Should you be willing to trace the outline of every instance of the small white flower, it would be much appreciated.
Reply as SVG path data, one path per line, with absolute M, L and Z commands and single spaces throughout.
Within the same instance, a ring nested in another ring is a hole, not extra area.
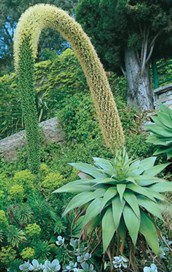
M 50 261 L 46 260 L 44 264 L 44 268 L 43 272 L 55 272 L 59 271 L 61 267 L 58 260 L 56 259 L 55 258 L 52 262 L 52 264 Z
M 122 268 L 127 268 L 128 262 L 128 261 L 125 257 L 121 256 L 115 256 L 114 259 L 113 263 L 114 267 L 115 268 L 119 268 L 124 267 Z
M 39 271 L 40 269 L 40 264 L 39 263 L 35 258 L 32 262 L 32 264 L 30 264 L 29 269 L 29 271 Z
M 63 236 L 58 236 L 57 239 L 56 244 L 59 246 L 63 245 L 64 243 L 65 238 L 61 237 Z
M 73 263 L 75 262 L 70 261 L 69 263 L 63 271 L 64 272 L 70 272 L 70 271 L 74 272 L 78 272 L 79 270 L 77 267 L 77 262 Z
M 157 268 L 155 264 L 151 264 L 150 267 L 146 267 L 148 266 L 144 267 L 143 272 L 158 272 Z
M 19 266 L 19 268 L 21 271 L 28 272 L 29 270 L 30 264 L 29 260 L 28 262 L 25 262 Z

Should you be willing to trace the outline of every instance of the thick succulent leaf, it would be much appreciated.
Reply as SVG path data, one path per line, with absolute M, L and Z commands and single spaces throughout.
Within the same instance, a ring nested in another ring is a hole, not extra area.
M 158 235 L 154 224 L 151 219 L 147 216 L 145 212 L 141 212 L 141 221 L 140 228 L 139 232 L 145 237 L 145 239 L 152 250 L 157 256 L 159 253 L 159 248 Z
M 155 201 L 155 199 L 153 195 L 150 191 L 149 189 L 145 188 L 142 187 L 134 184 L 127 184 L 127 188 L 133 191 L 134 192 L 138 193 L 138 194 L 147 196 L 149 198 L 154 201 Z
M 78 170 L 90 175 L 95 178 L 103 178 L 107 177 L 101 170 L 89 164 L 85 163 L 71 163 L 69 164 Z
M 171 147 L 167 152 L 166 150 L 167 155 L 167 159 L 168 159 L 172 158 L 172 145 Z
M 126 238 L 127 229 L 125 224 L 124 221 L 123 216 L 120 221 L 120 224 L 118 228 L 117 232 L 120 238 L 120 242 L 121 246 L 120 251 L 121 255 L 123 255 L 123 251 L 124 245 Z
M 158 137 L 152 134 L 153 135 L 149 135 L 146 141 L 146 142 L 151 143 L 153 143 L 155 145 L 161 145 L 166 146 L 172 142 L 169 140 L 169 138 Z
M 166 153 L 168 159 L 172 157 L 172 110 L 167 107 L 163 105 L 160 106 L 160 110 L 157 114 L 157 116 L 152 118 L 154 122 L 151 125 L 147 126 L 147 130 L 151 131 L 154 134 L 149 136 L 147 141 L 152 143 L 157 146 L 158 146 L 156 152 L 153 154 L 157 154 Z
M 136 243 L 137 239 L 140 226 L 140 220 L 133 211 L 128 205 L 125 205 L 123 212 L 123 215 L 126 227 L 127 227 L 129 234 L 132 240 L 134 245 L 136 245 Z
M 100 197 L 104 195 L 105 191 L 105 189 L 97 189 L 96 191 L 92 192 L 83 192 L 79 194 L 72 198 L 70 202 L 68 204 L 63 214 L 63 216 L 65 215 L 73 209 L 80 207 L 84 205 L 90 201 L 98 197 Z
M 150 189 L 156 192 L 162 193 L 167 192 L 172 192 L 172 182 L 162 181 L 164 182 L 160 182 L 151 186 Z
M 144 172 L 145 175 L 148 175 L 153 177 L 154 176 L 155 176 L 165 169 L 169 164 L 170 163 L 164 163 L 166 164 L 157 165 L 152 167 Z
M 95 230 L 96 227 L 100 226 L 102 221 L 102 216 L 103 218 L 102 214 L 99 214 L 99 215 L 95 217 L 95 218 L 91 220 L 87 226 L 87 234 L 88 234 Z M 82 229 L 83 227 L 83 220 L 82 222 Z
M 159 113 L 161 114 L 158 114 L 157 120 L 163 125 L 161 126 L 165 126 L 172 131 L 172 116 L 170 119 L 169 115 L 163 112 Z M 156 122 L 156 120 L 154 120 L 152 121 Z
M 130 164 L 127 172 L 127 176 L 132 177 L 138 175 L 139 175 L 144 171 L 140 170 L 139 171 L 140 160 L 136 160 Z
M 172 140 L 169 146 L 160 146 L 159 149 L 163 151 L 161 152 L 167 152 L 165 153 L 171 152 L 172 148 Z
M 136 184 L 137 186 L 137 183 L 135 179 L 135 177 L 132 177 L 130 176 L 126 178 L 126 182 L 130 182 Z
M 145 126 L 147 130 L 151 131 L 153 133 L 158 136 L 167 137 L 171 137 L 171 131 L 167 130 L 169 129 L 164 126 L 162 130 L 162 126 L 160 125 L 156 125 L 155 123 L 147 126 Z
M 157 202 L 157 200 L 165 201 L 165 197 L 164 194 L 162 194 L 151 189 L 151 187 L 149 187 L 149 192 L 153 195 Z
M 141 161 L 139 160 L 134 160 L 130 165 L 130 169 L 133 170 L 137 169 L 137 167 L 138 169 Z
M 168 107 L 165 105 L 161 103 L 159 107 L 160 108 L 160 112 L 157 114 L 162 114 L 163 113 L 167 114 L 167 115 L 170 119 L 171 121 L 172 115 L 172 110 Z
M 143 175 L 136 177 L 135 178 L 136 181 L 139 186 L 146 186 L 151 185 L 157 183 L 161 181 L 162 180 L 157 177 L 153 177 L 143 174 Z
M 164 114 L 165 114 L 165 118 L 172 122 L 172 110 L 163 104 L 161 103 L 159 107 L 160 108 L 160 112 L 158 112 L 158 116 Z
M 109 201 L 116 196 L 117 192 L 117 189 L 113 187 L 111 187 L 107 189 L 102 200 L 102 210 L 104 207 L 108 202 Z
M 78 174 L 78 177 L 81 179 L 88 179 L 86 180 L 90 179 L 93 180 L 93 177 L 85 173 L 80 171 Z
M 134 212 L 139 219 L 140 217 L 140 211 L 137 198 L 133 192 L 129 191 L 125 191 L 124 196 L 124 198 Z
M 155 123 L 159 125 L 162 125 L 161 121 L 160 121 L 158 116 L 151 116 L 151 121 L 154 121 L 152 122 L 147 126 L 154 124 Z
M 141 170 L 145 171 L 149 169 L 154 166 L 154 165 L 156 158 L 157 157 L 150 157 L 148 158 L 143 159 L 140 163 L 139 168 L 139 169 L 143 169 Z
M 102 179 L 96 179 L 96 181 L 95 186 L 99 184 L 104 184 L 107 185 L 105 184 L 112 185 L 117 183 L 117 181 L 115 179 L 111 178 L 104 178 Z
M 139 198 L 138 196 L 138 201 L 139 205 L 146 209 L 148 212 L 162 220 L 163 220 L 162 215 L 161 216 L 162 211 L 160 207 L 162 206 L 158 204 L 160 203 L 155 203 L 152 201 L 146 198 Z
M 114 173 L 114 168 L 110 162 L 111 161 L 101 158 L 94 157 L 93 160 L 94 158 L 95 165 L 103 169 L 105 173 L 109 174 L 111 177 Z
M 122 202 L 123 198 L 123 194 L 124 194 L 126 188 L 126 184 L 117 184 L 117 190 L 119 194 L 121 202 Z
M 72 185 L 72 181 L 70 185 L 66 186 L 67 184 L 59 188 L 52 193 L 56 193 L 68 192 L 73 193 L 80 193 L 84 191 L 92 191 L 95 189 L 91 187 L 93 186 L 87 185 L 82 185 L 82 184 L 75 186 Z
M 95 179 L 81 179 L 71 182 L 68 183 L 59 188 L 52 193 L 57 193 L 66 192 L 75 193 L 82 192 L 82 186 L 85 186 L 91 189 L 92 185 L 96 184 L 95 183 Z
M 102 209 L 102 200 L 101 198 L 97 198 L 93 200 L 89 205 L 86 211 L 86 213 L 83 220 L 83 226 L 84 226 L 90 222 L 92 220 L 97 217 L 100 213 Z
M 102 220 L 102 233 L 103 247 L 103 251 L 104 253 L 107 249 L 114 235 L 115 231 L 115 227 L 113 218 L 112 209 L 110 206 L 105 213 Z
M 155 149 L 157 150 L 153 153 L 157 155 L 159 154 L 166 153 L 167 155 L 167 157 L 168 159 L 172 157 L 172 146 L 169 147 L 159 146 Z
M 125 201 L 122 201 L 122 203 L 117 195 L 112 201 L 112 208 L 113 216 L 115 227 L 116 231 L 117 230 L 120 222 L 123 210 L 125 205 Z

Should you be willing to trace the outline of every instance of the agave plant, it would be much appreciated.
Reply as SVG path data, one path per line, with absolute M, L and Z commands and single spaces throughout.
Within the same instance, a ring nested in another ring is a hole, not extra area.
M 145 126 L 147 130 L 151 132 L 151 135 L 148 137 L 147 142 L 149 142 L 157 146 L 155 153 L 155 155 L 157 154 L 166 153 L 167 155 L 167 159 L 172 158 L 172 110 L 166 106 L 162 104 L 160 106 L 160 110 L 157 114 L 157 116 L 152 117 L 152 119 L 154 123 L 152 123 L 149 125 Z
M 158 232 L 154 220 L 154 216 L 162 220 L 162 208 L 165 203 L 165 199 L 164 192 L 172 190 L 172 184 L 163 179 L 156 177 L 168 164 L 154 165 L 156 157 L 151 157 L 141 160 L 131 161 L 125 151 L 117 153 L 115 159 L 108 160 L 101 158 L 94 158 L 94 165 L 83 163 L 72 163 L 70 164 L 81 172 L 80 179 L 65 185 L 55 191 L 57 193 L 65 192 L 76 193 L 77 195 L 73 197 L 67 206 L 63 214 L 65 215 L 75 208 L 79 208 L 78 211 L 83 216 L 82 227 L 85 231 L 89 232 L 91 228 L 101 227 L 102 233 L 103 251 L 106 252 L 116 235 L 122 243 L 121 248 L 121 252 L 123 247 L 126 235 L 129 235 L 134 246 L 136 245 L 137 239 L 139 234 L 143 236 L 154 253 L 158 255 L 159 250 L 158 239 Z

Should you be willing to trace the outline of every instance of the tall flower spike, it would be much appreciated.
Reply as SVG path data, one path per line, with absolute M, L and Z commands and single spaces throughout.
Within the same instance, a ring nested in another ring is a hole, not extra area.
M 17 26 L 14 41 L 14 49 L 15 67 L 19 80 L 19 88 L 21 92 L 22 102 L 24 111 L 26 129 L 28 142 L 32 147 L 29 154 L 30 161 L 38 161 L 38 155 L 39 137 L 36 137 L 37 132 L 36 123 L 37 125 L 36 111 L 32 101 L 28 102 L 28 100 L 34 95 L 32 79 L 33 79 L 33 64 L 30 58 L 34 59 L 36 57 L 39 38 L 42 30 L 46 28 L 50 28 L 59 32 L 71 45 L 75 53 L 79 60 L 87 80 L 96 110 L 99 123 L 106 145 L 110 147 L 113 151 L 124 145 L 124 134 L 114 99 L 103 67 L 88 37 L 77 22 L 64 11 L 54 6 L 46 4 L 39 4 L 29 8 L 22 15 Z M 39 164 L 37 163 L 31 167 L 36 170 Z M 27 98 L 23 98 L 29 91 L 30 93 Z M 34 136 L 32 136 L 33 128 L 36 131 Z M 31 121 L 31 117 L 35 119 Z

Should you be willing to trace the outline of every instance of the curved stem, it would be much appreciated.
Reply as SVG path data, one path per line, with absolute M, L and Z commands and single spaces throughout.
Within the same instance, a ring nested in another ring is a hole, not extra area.
M 18 75 L 20 78 L 21 66 L 24 60 L 22 55 L 28 52 L 23 53 L 22 49 L 27 39 L 28 41 L 29 50 L 31 50 L 33 61 L 36 56 L 37 52 L 39 37 L 43 29 L 47 28 L 51 28 L 59 32 L 70 44 L 79 60 L 87 80 L 91 93 L 94 104 L 96 109 L 97 117 L 106 145 L 112 149 L 113 151 L 120 148 L 124 145 L 124 134 L 114 99 L 107 78 L 106 74 L 100 61 L 88 37 L 77 22 L 64 11 L 54 6 L 46 4 L 38 4 L 28 9 L 21 17 L 17 26 L 14 41 L 14 47 L 15 67 Z M 20 89 L 22 97 L 24 94 L 24 90 Z M 28 114 L 29 109 L 28 107 L 24 114 Z M 29 108 L 33 108 L 33 103 L 31 103 Z M 23 104 L 23 109 L 25 106 L 25 101 Z M 35 125 L 38 121 L 34 121 Z M 25 74 L 26 78 L 27 74 Z M 27 124 L 26 129 L 27 131 Z

